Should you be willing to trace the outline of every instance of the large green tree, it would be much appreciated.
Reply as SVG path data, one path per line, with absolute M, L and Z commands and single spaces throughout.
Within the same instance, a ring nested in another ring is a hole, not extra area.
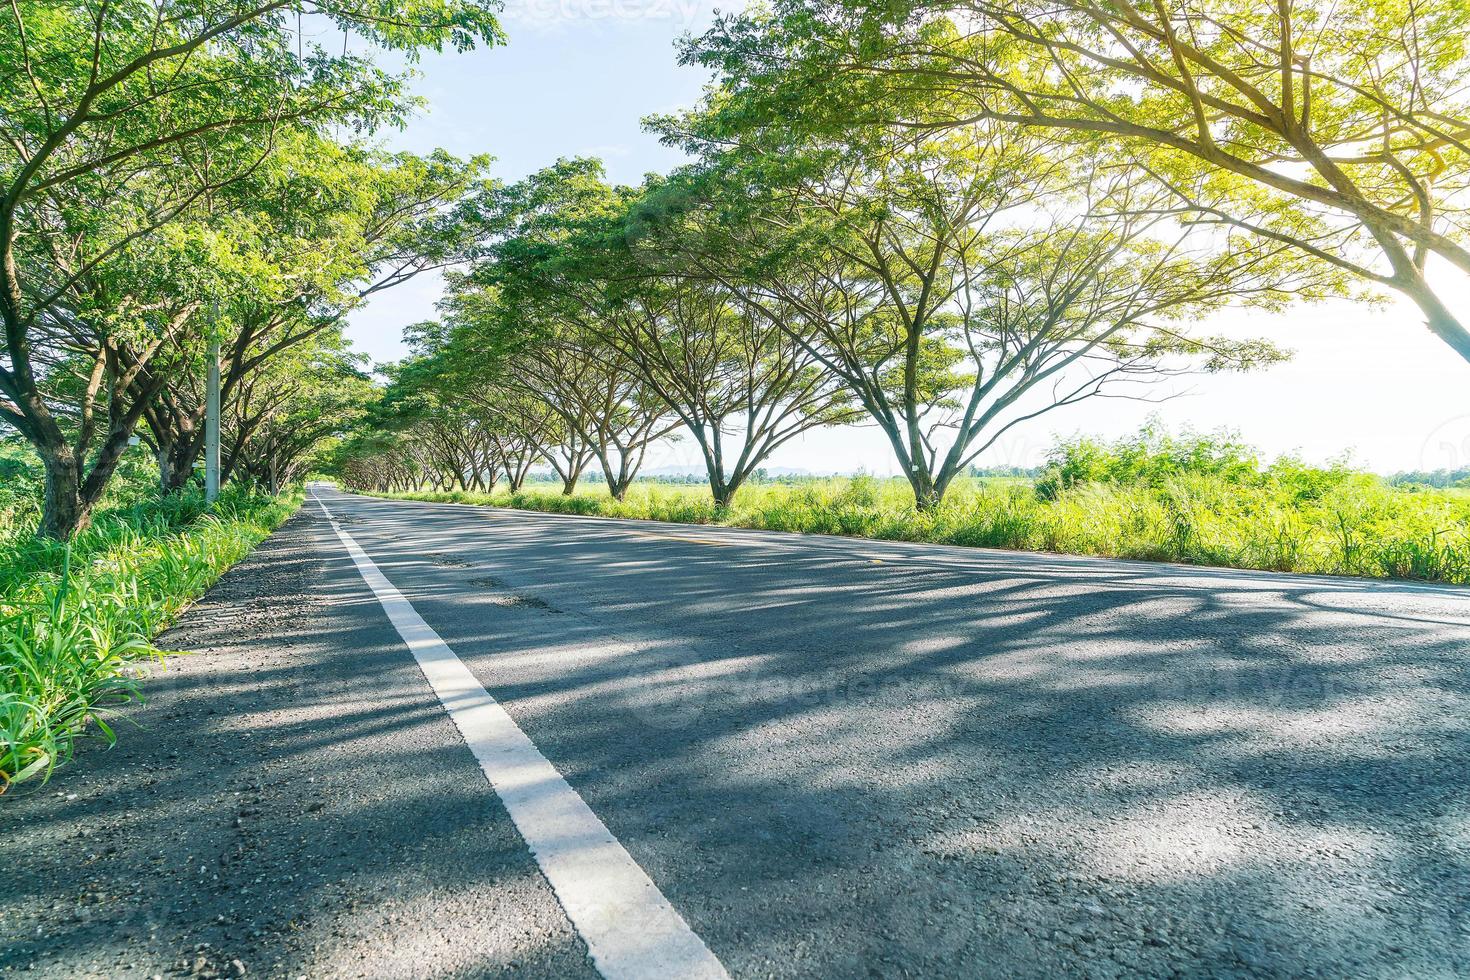
M 707 159 L 646 204 L 645 239 L 671 274 L 710 276 L 741 297 L 839 378 L 886 436 L 921 509 L 937 505 L 954 479 L 1011 428 L 1095 396 L 1153 398 L 1153 383 L 1196 367 L 1211 370 L 1251 367 L 1282 355 L 1266 342 L 1202 334 L 1188 323 L 1227 303 L 1281 304 L 1286 296 L 1319 293 L 1325 286 L 1301 258 L 1279 243 L 1221 241 L 1201 228 L 1180 225 L 1167 214 L 1168 191 L 1045 138 L 993 123 L 940 134 L 914 134 L 875 125 L 855 132 L 857 139 L 835 142 L 793 120 L 777 127 L 749 127 L 737 96 L 719 93 L 706 112 L 664 124 Z
M 348 314 L 371 296 L 456 261 L 464 252 L 462 209 L 470 207 L 487 159 L 460 161 L 441 151 L 426 157 L 403 154 L 387 155 L 317 140 L 296 151 L 282 153 L 250 179 L 232 187 L 229 194 L 245 197 L 239 206 L 214 218 L 231 250 L 227 297 L 212 309 L 206 326 L 220 341 L 221 399 L 228 408 L 246 379 L 295 346 L 340 326 Z M 202 451 L 204 435 L 204 350 L 195 343 L 158 369 L 170 377 L 144 409 L 165 492 L 180 489 Z
M 749 302 L 710 277 L 688 276 L 642 247 L 640 201 L 657 192 L 658 180 L 640 192 L 606 186 L 596 160 L 561 161 L 512 188 L 512 205 L 494 225 L 482 256 L 463 283 L 498 289 L 497 303 L 507 310 L 542 311 L 573 330 L 587 356 L 605 361 L 599 370 L 632 376 L 646 402 L 655 402 L 687 432 L 701 455 L 717 505 L 730 506 L 738 489 L 778 448 L 809 431 L 854 420 L 859 415 L 847 393 L 811 352 Z
M 400 118 L 411 103 L 399 79 L 376 69 L 366 57 L 302 43 L 302 15 L 405 53 L 499 41 L 494 0 L 351 0 L 321 4 L 306 0 L 17 0 L 0 14 L 0 417 L 31 441 L 45 466 L 47 488 L 41 533 L 63 538 L 85 522 L 152 394 L 134 385 L 152 359 L 173 346 L 223 285 L 207 274 L 212 246 L 207 235 L 170 232 L 216 201 L 223 190 L 254 173 L 294 133 L 368 128 Z M 59 410 L 53 395 L 76 378 L 91 397 L 80 411 Z
M 1465 194 L 1470 177 L 1470 99 L 1463 81 L 1470 68 L 1470 6 L 1461 1 L 1291 0 L 1265 4 L 1240 0 L 1189 0 L 1142 5 L 1071 0 L 904 0 L 876 5 L 818 0 L 781 0 L 773 6 L 723 19 L 686 49 L 686 57 L 714 67 L 752 121 L 797 117 L 834 135 L 874 121 L 928 132 L 1001 122 L 1096 146 L 1171 192 L 1170 208 L 1184 220 L 1225 225 L 1294 248 L 1377 289 L 1397 291 L 1419 305 L 1430 331 L 1470 360 L 1470 319 L 1453 307 L 1443 284 L 1455 274 L 1470 275 L 1470 219 Z

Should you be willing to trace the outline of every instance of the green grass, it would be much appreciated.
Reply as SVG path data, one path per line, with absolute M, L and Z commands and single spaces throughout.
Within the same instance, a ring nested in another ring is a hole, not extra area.
M 143 664 L 158 655 L 151 641 L 226 570 L 280 524 L 300 504 L 300 494 L 272 497 L 230 487 L 207 512 L 200 493 L 191 491 L 160 502 L 129 491 L 126 481 L 104 510 L 66 546 L 33 538 L 35 510 L 20 493 L 0 514 L 0 792 L 14 783 L 46 778 L 72 756 L 78 738 L 92 734 L 111 742 L 116 738 L 108 717 L 122 704 L 138 697 Z
M 623 502 L 614 501 L 597 485 L 567 497 L 549 489 L 487 495 L 461 492 L 385 494 L 399 498 L 477 504 L 551 512 L 1075 554 L 1290 572 L 1400 578 L 1470 585 L 1470 493 L 1454 490 L 1410 491 L 1393 487 L 1376 477 L 1339 468 L 1313 469 L 1287 460 L 1263 471 L 1233 473 L 1181 471 L 1126 482 L 1098 479 L 1055 481 L 1041 488 L 1013 479 L 973 479 L 957 482 L 937 511 L 917 513 L 906 482 L 859 477 L 757 485 L 743 488 L 732 509 L 717 510 L 704 487 L 636 482 Z

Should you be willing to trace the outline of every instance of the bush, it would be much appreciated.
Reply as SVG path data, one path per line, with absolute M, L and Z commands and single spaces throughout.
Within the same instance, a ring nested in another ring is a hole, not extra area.
M 1063 491 L 1082 484 L 1099 482 L 1128 485 L 1159 486 L 1171 478 L 1188 475 L 1217 477 L 1230 483 L 1250 484 L 1259 477 L 1256 452 L 1235 434 L 1223 431 L 1211 434 L 1184 433 L 1175 438 L 1153 421 L 1144 426 L 1137 435 L 1109 443 L 1081 436 L 1059 442 L 1049 454 L 1046 466 L 1036 484 L 1037 493 L 1043 500 L 1054 500 Z

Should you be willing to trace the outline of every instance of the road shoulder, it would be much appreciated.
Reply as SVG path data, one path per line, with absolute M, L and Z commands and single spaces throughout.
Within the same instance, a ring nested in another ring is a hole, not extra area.
M 88 748 L 44 788 L 8 797 L 0 807 L 0 858 L 11 884 L 0 897 L 0 970 L 59 977 L 289 975 L 333 976 L 592 975 L 584 947 L 419 671 L 316 508 L 306 507 L 224 578 L 160 642 L 161 647 L 192 652 L 171 656 L 145 685 L 148 701 L 123 712 L 116 749 Z

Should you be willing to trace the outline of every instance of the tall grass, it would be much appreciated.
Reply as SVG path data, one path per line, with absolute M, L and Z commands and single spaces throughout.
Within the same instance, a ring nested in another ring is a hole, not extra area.
M 33 538 L 34 516 L 23 504 L 16 508 L 20 516 L 0 516 L 0 792 L 14 783 L 44 778 L 71 757 L 78 737 L 93 732 L 110 743 L 115 736 L 108 719 L 118 706 L 139 696 L 140 665 L 156 653 L 151 640 L 230 566 L 279 525 L 299 504 L 300 496 L 272 497 L 230 487 L 208 511 L 198 491 L 159 501 L 119 494 L 121 502 L 98 514 L 90 526 L 64 545 Z
M 21 447 L 15 439 L 0 438 L 0 549 L 20 536 L 32 533 L 40 517 L 42 478 L 39 462 L 35 456 Z
M 1458 490 L 1406 490 L 1344 467 L 1312 468 L 1287 459 L 1270 467 L 1160 468 L 1149 476 L 1061 478 L 1051 471 L 1034 485 L 1014 480 L 971 479 L 955 483 L 940 508 L 918 513 L 904 480 L 855 477 L 747 486 L 728 511 L 716 508 L 703 488 L 637 482 L 621 503 L 595 486 L 569 497 L 545 490 L 487 496 L 460 492 L 395 494 L 405 498 L 491 505 L 541 511 L 1063 553 L 1290 572 L 1400 578 L 1470 585 L 1470 492 Z

